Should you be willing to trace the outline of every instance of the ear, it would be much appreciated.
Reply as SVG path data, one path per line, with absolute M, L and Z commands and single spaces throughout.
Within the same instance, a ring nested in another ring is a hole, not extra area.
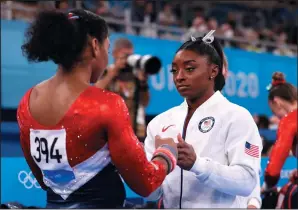
M 100 52 L 100 45 L 97 39 L 96 38 L 92 38 L 91 42 L 91 46 L 92 56 L 95 58 L 99 56 Z
M 211 70 L 209 72 L 209 77 L 211 80 L 215 78 L 218 74 L 219 73 L 219 69 L 218 65 L 212 64 L 211 65 Z

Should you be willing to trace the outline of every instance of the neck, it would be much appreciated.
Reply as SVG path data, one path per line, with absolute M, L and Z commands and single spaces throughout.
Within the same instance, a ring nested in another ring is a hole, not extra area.
M 62 68 L 64 67 L 59 66 L 56 75 L 55 74 L 56 79 L 61 80 L 71 85 L 79 86 L 80 85 L 90 85 L 90 81 L 92 72 L 90 64 L 89 66 L 77 65 L 69 72 L 67 72 Z
M 189 109 L 194 110 L 195 110 L 211 97 L 215 92 L 213 89 L 211 89 L 207 91 L 203 95 L 196 98 L 190 99 L 186 99 Z
M 284 108 L 286 111 L 288 113 L 292 111 L 297 109 L 298 108 L 297 103 L 297 101 L 296 101 L 292 103 L 289 103 L 285 104 Z

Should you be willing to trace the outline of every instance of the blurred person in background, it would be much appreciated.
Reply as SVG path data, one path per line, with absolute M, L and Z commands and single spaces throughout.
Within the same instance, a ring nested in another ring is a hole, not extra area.
M 248 28 L 243 31 L 244 35 L 245 38 L 248 42 L 244 44 L 241 44 L 241 48 L 245 49 L 245 50 L 259 53 L 267 51 L 266 50 L 266 49 L 262 47 L 260 47 L 258 43 L 259 39 L 259 35 L 257 31 L 256 31 L 252 28 Z
M 173 139 L 162 145 L 156 137 L 156 145 L 160 145 L 154 152 L 151 161 L 147 160 L 144 148 L 139 142 L 132 129 L 127 108 L 122 98 L 118 95 L 91 85 L 100 77 L 108 63 L 108 50 L 109 46 L 108 29 L 105 20 L 93 13 L 83 10 L 72 10 L 66 13 L 50 11 L 40 13 L 27 30 L 24 44 L 22 50 L 28 61 L 34 62 L 53 61 L 58 67 L 56 74 L 50 78 L 29 89 L 21 100 L 17 110 L 17 118 L 20 130 L 20 142 L 26 160 L 34 176 L 46 194 L 47 208 L 121 208 L 125 205 L 126 194 L 122 178 L 131 189 L 142 196 L 147 196 L 153 191 L 160 186 L 164 179 L 175 167 L 177 160 L 177 148 Z
M 297 88 L 291 84 L 286 82 L 284 75 L 280 72 L 275 72 L 272 77 L 272 83 L 269 89 L 269 105 L 272 111 L 275 115 L 281 119 L 278 126 L 277 135 L 277 139 L 273 147 L 272 151 L 270 155 L 268 164 L 265 171 L 265 175 L 264 184 L 262 187 L 262 192 L 270 191 L 275 187 L 279 180 L 281 170 L 285 162 L 291 151 L 296 157 L 298 156 L 297 119 Z M 294 176 L 280 196 L 282 198 L 278 205 L 284 208 L 298 208 L 298 185 L 298 176 Z
M 268 129 L 269 127 L 269 120 L 267 116 L 265 115 L 256 115 L 255 117 L 255 121 L 257 125 L 258 128 L 261 129 Z
M 267 129 L 264 131 L 267 131 L 269 129 L 269 125 L 270 123 L 268 117 L 265 115 L 255 115 L 254 118 L 258 128 L 260 132 L 260 134 L 262 138 L 263 145 L 262 156 L 268 156 L 268 154 L 270 154 L 272 147 L 274 143 L 271 138 L 269 140 L 270 136 L 268 136 L 268 132 L 263 133 L 264 129 Z
M 159 12 L 158 17 L 158 22 L 160 25 L 167 26 L 171 26 L 176 25 L 176 23 L 177 19 L 173 11 L 172 5 L 170 3 L 166 3 L 163 8 L 163 10 Z
M 110 16 L 110 11 L 109 13 L 110 6 L 109 8 L 109 3 L 108 1 L 94 0 L 86 0 L 82 2 L 82 7 L 92 12 L 96 13 L 96 14 L 104 17 L 105 16 Z
M 96 14 L 104 17 L 106 16 L 110 16 L 111 14 L 109 10 L 110 9 L 109 6 L 109 2 L 105 1 L 99 1 L 97 7 L 95 8 L 95 12 Z
M 191 35 L 192 36 L 198 37 L 201 36 L 208 31 L 208 25 L 207 27 L 206 22 L 203 16 L 198 16 L 193 19 L 192 24 L 187 33 L 182 36 L 182 41 L 186 41 L 190 39 Z
M 269 119 L 269 124 L 270 122 L 269 126 L 269 129 L 273 130 L 277 130 L 280 120 L 280 118 L 275 115 L 271 116 Z
M 134 52 L 133 44 L 129 40 L 124 38 L 120 38 L 115 41 L 112 53 L 115 62 L 108 67 L 103 77 L 99 78 L 95 85 L 100 88 L 109 90 L 120 95 L 124 100 L 128 108 L 130 115 L 132 125 L 136 134 L 141 141 L 145 141 L 144 140 L 146 133 L 145 111 L 145 107 L 149 104 L 150 96 L 148 82 L 148 76 L 144 71 L 138 70 L 136 72 L 127 64 L 127 60 L 128 56 L 133 54 Z
M 57 11 L 64 12 L 65 12 L 70 9 L 69 1 L 67 0 L 62 0 L 54 2 L 56 3 L 56 8 L 59 10 Z
M 141 30 L 141 34 L 145 36 L 152 37 L 157 37 L 158 35 L 158 33 L 156 27 L 156 15 L 154 7 L 153 2 L 147 2 L 145 6 L 144 17 L 144 21 L 143 19 L 144 26 Z
M 146 1 L 144 0 L 136 0 L 132 2 L 131 13 L 131 20 L 134 22 L 143 22 L 144 20 L 145 9 Z M 135 30 L 137 35 L 138 34 L 139 34 L 141 30 L 141 28 L 139 27 L 135 27 L 133 31 Z
M 224 58 L 222 48 L 216 49 L 220 44 L 211 44 L 218 41 L 209 33 L 203 38 L 194 38 L 184 43 L 177 51 L 172 64 L 173 79 L 178 92 L 186 99 L 181 105 L 173 108 L 155 117 L 148 125 L 145 146 L 147 156 L 150 160 L 154 147 L 154 136 L 159 135 L 162 142 L 166 143 L 169 137 L 174 138 L 178 145 L 178 167 L 171 175 L 167 177 L 159 190 L 148 199 L 153 199 L 159 197 L 162 204 L 165 208 L 237 208 L 247 208 L 249 197 L 258 183 L 260 167 L 260 156 L 262 148 L 261 141 L 257 128 L 249 112 L 243 108 L 231 103 L 219 93 L 226 83 L 223 73 L 223 64 Z M 186 120 L 181 122 L 181 118 Z
M 216 19 L 217 18 L 211 17 L 209 19 L 208 17 L 207 24 L 207 29 L 208 31 L 213 30 L 217 30 L 218 26 L 218 23 Z
M 287 43 L 287 34 L 285 32 L 281 32 L 276 38 L 276 42 L 278 46 L 273 52 L 273 54 L 277 55 L 286 56 L 290 56 L 290 57 L 294 56 L 294 54 L 289 48 L 288 50 Z
M 54 1 L 38 1 L 38 7 L 39 11 L 50 10 L 56 10 L 56 5 Z

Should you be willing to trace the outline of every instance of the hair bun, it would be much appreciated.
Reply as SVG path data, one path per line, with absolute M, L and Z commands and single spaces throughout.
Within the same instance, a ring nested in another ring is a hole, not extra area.
M 276 86 L 277 85 L 286 83 L 285 76 L 282 72 L 274 72 L 272 78 L 272 86 Z
M 272 78 L 272 80 L 277 81 L 285 80 L 285 77 L 283 73 L 281 72 L 274 72 Z

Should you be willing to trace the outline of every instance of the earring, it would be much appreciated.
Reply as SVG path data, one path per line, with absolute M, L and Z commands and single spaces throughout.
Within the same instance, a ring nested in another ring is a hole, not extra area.
M 209 77 L 209 80 L 212 80 L 213 78 L 214 77 Z

